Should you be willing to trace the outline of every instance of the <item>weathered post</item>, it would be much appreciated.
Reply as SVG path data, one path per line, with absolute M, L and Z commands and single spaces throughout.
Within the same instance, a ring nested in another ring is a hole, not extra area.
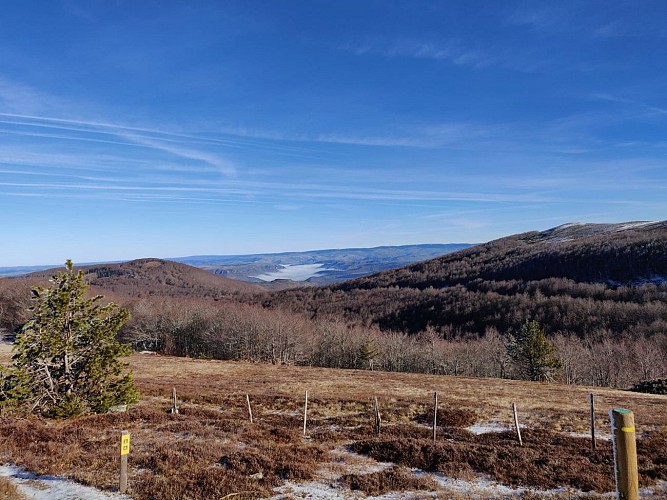
M 621 500 L 636 500 L 639 498 L 637 457 L 636 444 L 636 436 L 633 411 L 622 408 L 616 408 L 609 411 L 613 438 L 614 460 L 617 498 Z
M 173 386 L 172 393 L 172 406 L 171 413 L 174 414 L 178 414 L 179 412 L 177 405 L 176 389 Z
M 438 402 L 438 395 L 435 391 L 433 395 L 434 401 L 433 423 L 433 430 L 432 428 L 433 436 L 433 440 L 435 443 L 436 439 L 437 420 Z
M 128 457 L 130 449 L 130 435 L 129 431 L 122 431 L 121 436 L 120 459 L 120 472 L 119 489 L 120 493 L 126 493 L 128 485 L 127 471 Z
M 516 404 L 512 403 L 513 416 L 514 420 L 515 427 L 518 439 L 520 446 L 523 446 L 520 430 L 517 413 Z
M 594 397 L 593 393 L 589 393 L 590 405 L 590 416 L 591 438 L 591 445 L 593 450 L 596 450 L 595 424 L 595 416 Z
M 249 396 L 250 395 L 246 394 L 247 408 L 248 408 L 249 420 L 252 425 L 253 422 L 253 417 L 251 405 Z
M 381 431 L 381 417 L 380 413 L 378 400 L 377 397 L 374 397 L 374 421 L 375 431 L 377 435 L 380 435 Z
M 306 433 L 307 419 L 308 397 L 308 392 L 306 389 L 305 394 L 304 414 L 303 425 L 303 434 L 305 437 Z

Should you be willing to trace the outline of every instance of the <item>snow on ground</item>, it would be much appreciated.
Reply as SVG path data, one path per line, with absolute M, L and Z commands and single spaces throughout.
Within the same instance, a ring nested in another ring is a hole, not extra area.
M 631 229 L 634 229 L 653 224 L 656 222 L 654 221 L 639 221 L 637 222 L 631 222 L 618 225 L 620 226 L 615 230 L 620 231 Z
M 335 481 L 317 481 L 301 483 L 287 481 L 283 486 L 275 488 L 276 494 L 270 500 L 305 499 L 314 499 L 329 500 L 342 499 L 391 500 L 424 499 L 429 498 L 438 499 L 450 497 L 454 498 L 463 495 L 470 500 L 514 500 L 522 498 L 528 494 L 538 498 L 549 499 L 581 498 L 602 500 L 615 498 L 615 493 L 611 492 L 606 493 L 586 492 L 574 489 L 562 488 L 547 490 L 520 487 L 514 488 L 484 478 L 480 478 L 470 481 L 449 478 L 439 473 L 429 473 L 418 470 L 413 470 L 414 474 L 420 476 L 428 476 L 435 480 L 439 487 L 438 491 L 412 491 L 392 492 L 377 496 L 367 496 L 358 491 L 352 491 L 339 487 Z M 664 499 L 667 492 L 667 482 L 661 480 L 655 488 L 642 488 L 639 495 L 643 499 Z
M 613 492 L 603 494 L 564 488 L 545 490 L 523 487 L 513 488 L 486 477 L 479 477 L 472 480 L 452 479 L 440 473 L 432 473 L 417 469 L 412 469 L 413 475 L 432 478 L 438 485 L 438 491 L 423 492 L 393 492 L 378 496 L 366 496 L 361 492 L 351 491 L 341 486 L 338 481 L 345 474 L 370 474 L 390 468 L 396 464 L 385 462 L 378 462 L 369 457 L 351 452 L 345 446 L 331 451 L 332 461 L 319 471 L 320 480 L 300 483 L 288 481 L 274 490 L 276 494 L 271 500 L 285 500 L 295 498 L 330 500 L 343 498 L 381 500 L 441 498 L 445 495 L 453 497 L 464 495 L 467 499 L 491 500 L 502 499 L 513 500 L 521 498 L 528 494 L 538 498 L 551 499 L 576 498 L 599 499 L 609 499 L 614 498 Z M 471 433 L 480 434 L 512 430 L 512 428 L 497 422 L 479 422 L 467 428 Z M 655 487 L 641 489 L 641 498 L 667 498 L 667 482 L 661 480 Z M 607 440 L 608 435 L 598 437 Z
M 596 430 L 596 440 L 608 441 L 612 440 L 612 435 L 608 433 L 600 432 Z M 566 434 L 570 436 L 575 437 L 590 439 L 591 437 L 590 433 L 574 432 L 567 432 Z
M 490 479 L 480 478 L 470 481 L 449 478 L 439 473 L 429 474 L 443 489 L 450 493 L 455 493 L 460 495 L 465 494 L 470 498 L 489 499 L 487 498 L 500 499 L 507 499 L 522 498 L 526 493 L 530 493 L 536 496 L 544 498 L 572 495 L 576 495 L 576 498 L 612 498 L 613 494 L 588 493 L 576 490 L 560 488 L 549 490 L 539 490 L 532 488 L 526 488 L 522 487 L 514 488 L 496 482 Z
M 118 493 L 110 493 L 101 491 L 94 488 L 82 485 L 61 477 L 51 476 L 39 476 L 18 467 L 9 465 L 0 466 L 0 476 L 8 478 L 12 481 L 22 495 L 31 500 L 85 500 L 130 499 L 129 496 Z
M 413 475 L 432 478 L 438 486 L 438 491 L 410 491 L 392 492 L 377 496 L 367 496 L 359 491 L 351 491 L 339 484 L 339 478 L 345 474 L 368 474 L 384 470 L 396 464 L 385 462 L 378 462 L 366 456 L 354 453 L 343 447 L 332 451 L 332 462 L 322 468 L 318 473 L 320 479 L 316 481 L 302 482 L 287 481 L 281 486 L 274 489 L 275 494 L 270 500 L 309 499 L 334 500 L 343 498 L 348 499 L 385 500 L 440 498 L 457 497 L 462 495 L 471 500 L 498 500 L 502 499 L 515 500 L 530 494 L 537 498 L 550 499 L 578 498 L 595 499 L 614 499 L 614 493 L 605 493 L 585 492 L 573 489 L 563 488 L 544 490 L 522 487 L 514 488 L 499 483 L 489 478 L 481 477 L 472 480 L 452 479 L 440 473 L 432 473 L 417 469 L 412 469 Z M 655 488 L 643 488 L 640 492 L 641 498 L 667 498 L 667 482 L 661 480 Z M 508 428 L 492 423 L 476 426 L 482 432 L 498 432 Z
M 502 432 L 512 430 L 512 428 L 508 427 L 496 422 L 490 422 L 486 423 L 477 423 L 470 426 L 464 429 L 470 432 L 477 435 L 496 432 Z M 520 423 L 519 428 L 524 427 Z

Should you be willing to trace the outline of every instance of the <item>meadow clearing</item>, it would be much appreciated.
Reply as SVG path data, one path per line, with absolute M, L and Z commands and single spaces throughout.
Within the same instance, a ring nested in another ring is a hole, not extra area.
M 35 473 L 62 476 L 108 491 L 118 490 L 120 431 L 131 432 L 129 463 L 130 492 L 133 498 L 236 498 L 281 497 L 342 498 L 387 495 L 422 498 L 555 498 L 606 497 L 613 488 L 613 455 L 609 438 L 608 409 L 620 406 L 634 410 L 637 425 L 640 478 L 643 496 L 660 498 L 667 494 L 667 397 L 607 389 L 495 379 L 469 378 L 190 359 L 136 353 L 128 359 L 142 396 L 141 401 L 126 412 L 84 416 L 59 422 L 2 415 L 0 461 L 15 464 Z M 597 450 L 590 449 L 589 393 L 593 392 L 596 404 Z M 520 447 L 513 429 L 512 402 L 517 405 L 524 443 Z M 432 438 L 433 392 L 439 393 L 437 439 Z M 373 414 L 374 397 L 378 399 L 382 422 L 380 434 L 375 433 Z M 305 392 L 309 393 L 306 434 L 302 431 Z M 171 414 L 173 387 L 177 394 L 178 414 Z M 2 361 L 9 362 L 10 346 L 3 346 Z M 253 423 L 249 420 L 248 399 L 252 405 Z

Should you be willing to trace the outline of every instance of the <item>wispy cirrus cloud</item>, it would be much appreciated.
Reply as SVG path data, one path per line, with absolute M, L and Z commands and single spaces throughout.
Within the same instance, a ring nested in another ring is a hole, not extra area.
M 131 134 L 122 134 L 126 139 L 137 144 L 156 150 L 171 154 L 186 160 L 192 160 L 213 166 L 218 172 L 228 176 L 236 175 L 237 169 L 233 163 L 219 155 L 191 148 L 183 147 L 179 146 L 155 139 Z
M 431 40 L 410 38 L 400 38 L 396 40 L 390 40 L 379 38 L 365 40 L 360 43 L 343 45 L 340 48 L 358 55 L 371 55 L 376 54 L 391 58 L 398 57 L 406 57 L 447 61 L 457 65 L 468 66 L 479 68 L 499 64 L 501 61 L 499 57 L 471 47 L 458 40 L 435 41 Z
M 54 109 L 62 110 L 65 106 L 62 100 L 43 92 L 39 92 L 30 86 L 0 77 L 0 110 L 16 113 L 38 113 L 48 109 Z
M 630 99 L 603 93 L 594 94 L 594 98 L 605 101 L 617 103 L 630 105 L 638 109 L 654 113 L 654 114 L 667 115 L 667 108 L 652 105 L 642 102 Z
M 541 6 L 538 8 L 524 8 L 515 10 L 505 17 L 504 24 L 512 26 L 520 26 L 527 27 L 538 32 L 560 32 L 571 28 L 571 24 L 564 23 L 565 11 L 559 8 L 554 5 Z
M 499 68 L 529 74 L 558 70 L 581 72 L 588 72 L 603 65 L 570 60 L 555 54 L 542 51 L 537 47 L 525 44 L 501 43 L 486 46 L 482 40 L 467 41 L 460 39 L 406 38 L 391 39 L 383 38 L 371 38 L 361 42 L 343 44 L 339 48 L 359 56 L 378 55 L 391 59 L 396 58 L 408 58 L 448 62 L 454 65 L 479 70 L 491 68 Z
M 57 139 L 72 141 L 94 142 L 127 146 L 138 146 L 164 152 L 185 160 L 191 160 L 209 165 L 222 174 L 230 176 L 237 174 L 237 168 L 232 162 L 221 155 L 195 148 L 174 144 L 178 141 L 188 140 L 192 143 L 197 141 L 226 144 L 225 141 L 206 140 L 192 135 L 174 133 L 145 128 L 124 126 L 118 124 L 95 121 L 78 120 L 10 113 L 0 113 L 0 123 L 14 127 L 0 131 L 0 133 L 30 137 Z M 54 130 L 67 132 L 67 134 L 48 132 L 43 130 Z

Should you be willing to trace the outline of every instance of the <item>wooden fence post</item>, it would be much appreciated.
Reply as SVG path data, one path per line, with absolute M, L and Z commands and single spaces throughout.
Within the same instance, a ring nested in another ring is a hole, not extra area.
M 124 493 L 127 491 L 128 485 L 127 471 L 128 457 L 130 449 L 130 435 L 129 431 L 122 431 L 121 436 L 120 459 L 120 472 L 119 489 L 120 493 Z
M 178 414 L 179 412 L 177 405 L 176 389 L 173 386 L 172 393 L 172 406 L 171 413 L 174 414 Z
M 514 420 L 515 427 L 518 439 L 520 446 L 523 446 L 520 430 L 519 425 L 517 413 L 516 404 L 512 403 L 513 416 Z
M 637 458 L 636 445 L 636 436 L 633 411 L 621 408 L 616 408 L 609 411 L 613 438 L 614 461 L 617 499 L 626 500 L 636 500 L 639 498 Z
M 375 431 L 377 435 L 380 435 L 381 431 L 381 416 L 379 408 L 379 405 L 377 397 L 374 397 L 374 423 Z
M 434 400 L 434 404 L 433 423 L 433 439 L 434 443 L 436 441 L 437 423 L 438 400 L 438 395 L 435 391 L 433 395 Z
M 249 420 L 252 425 L 253 422 L 253 417 L 251 405 L 249 396 L 250 395 L 246 394 L 247 408 L 248 408 Z
M 308 392 L 306 389 L 305 394 L 304 414 L 303 425 L 303 433 L 304 437 L 306 435 L 307 417 L 308 397 Z
M 593 393 L 589 393 L 590 405 L 590 417 L 591 439 L 591 445 L 593 450 L 596 450 L 595 424 L 595 416 L 594 397 Z

